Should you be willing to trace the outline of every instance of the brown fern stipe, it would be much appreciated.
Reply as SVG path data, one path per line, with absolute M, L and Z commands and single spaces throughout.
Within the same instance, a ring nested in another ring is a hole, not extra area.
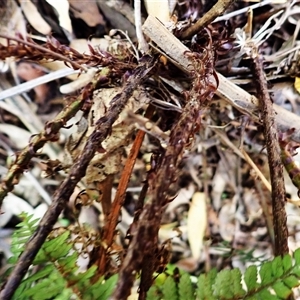
M 198 53 L 194 53 L 190 52 L 186 53 L 190 60 L 193 67 L 193 76 L 194 78 L 190 92 L 186 94 L 186 105 L 179 120 L 173 127 L 171 131 L 169 143 L 164 154 L 160 160 L 157 173 L 149 177 L 149 188 L 147 196 L 147 201 L 144 207 L 135 231 L 133 233 L 133 237 L 119 274 L 119 281 L 113 299 L 127 299 L 134 280 L 135 273 L 140 270 L 145 261 L 149 267 L 147 271 L 149 274 L 153 274 L 153 269 L 156 264 L 155 259 L 155 254 L 159 251 L 158 246 L 158 234 L 163 208 L 169 202 L 167 188 L 176 181 L 177 168 L 182 158 L 185 148 L 193 141 L 194 135 L 201 123 L 201 118 L 206 107 L 212 98 L 217 87 L 218 83 L 214 68 L 215 55 L 212 43 L 210 32 L 206 30 L 207 38 L 207 46 Z M 151 286 L 147 286 L 142 289 L 146 290 Z

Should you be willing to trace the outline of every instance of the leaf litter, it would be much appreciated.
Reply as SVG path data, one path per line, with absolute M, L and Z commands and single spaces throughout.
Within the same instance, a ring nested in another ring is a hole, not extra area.
M 159 227 L 155 261 L 165 249 L 170 249 L 162 267 L 155 265 L 153 271 L 167 268 L 169 262 L 195 275 L 214 267 L 220 269 L 237 266 L 243 269 L 250 263 L 257 263 L 274 255 L 274 239 L 268 163 L 259 109 L 248 56 L 252 46 L 259 47 L 260 54 L 266 63 L 264 71 L 277 115 L 276 120 L 279 130 L 294 129 L 290 139 L 299 143 L 299 38 L 299 17 L 300 7 L 298 1 L 264 1 L 251 5 L 246 1 L 236 1 L 208 26 L 217 54 L 215 65 L 220 85 L 214 97 L 203 111 L 199 112 L 199 128 L 195 126 L 176 170 L 176 176 L 165 189 L 168 200 L 161 204 L 161 221 Z M 34 177 L 17 177 L 15 189 L 4 199 L 0 217 L 1 231 L 15 228 L 19 212 L 26 210 L 42 217 L 53 198 L 54 193 L 66 176 L 96 129 L 98 120 L 107 116 L 107 112 L 119 95 L 139 64 L 136 57 L 142 57 L 141 41 L 136 38 L 133 6 L 128 2 L 118 0 L 113 6 L 111 1 L 91 1 L 97 12 L 79 6 L 76 1 L 62 1 L 69 6 L 69 14 L 55 5 L 55 1 L 21 1 L 21 6 L 12 5 L 13 15 L 18 15 L 21 9 L 23 17 L 9 23 L 2 22 L 0 27 L 12 37 L 15 33 L 18 40 L 1 37 L 2 69 L 0 87 L 5 91 L 62 69 L 76 61 L 87 71 L 46 82 L 0 100 L 0 147 L 1 175 L 4 180 L 7 170 L 18 156 L 18 151 L 30 142 L 31 136 L 40 132 L 45 122 L 49 122 L 83 90 L 101 70 L 102 73 L 97 88 L 78 114 L 72 118 L 58 136 L 35 154 L 24 171 Z M 143 205 L 151 202 L 143 190 L 147 184 L 151 190 L 157 187 L 154 178 L 163 166 L 161 161 L 170 140 L 172 129 L 178 121 L 188 98 L 187 93 L 191 85 L 191 77 L 183 55 L 176 57 L 164 50 L 165 45 L 150 40 L 146 19 L 147 12 L 153 16 L 157 13 L 151 1 L 145 1 L 141 17 L 143 27 L 136 30 L 144 33 L 146 43 L 159 58 L 152 73 L 140 83 L 109 131 L 109 135 L 98 147 L 75 191 L 60 217 L 71 223 L 89 224 L 95 232 L 106 228 L 117 190 L 125 189 L 120 209 L 116 212 L 118 236 L 112 227 L 113 239 L 110 246 L 114 255 L 104 252 L 108 265 L 97 261 L 101 274 L 116 272 L 123 266 L 130 236 L 139 225 L 139 214 L 148 207 Z M 157 16 L 178 37 L 211 8 L 210 2 L 186 1 L 178 0 L 170 11 L 166 4 Z M 286 172 L 284 176 L 287 199 L 286 209 L 290 251 L 299 248 L 299 211 L 297 189 Z M 126 162 L 132 155 L 132 145 L 138 134 L 138 130 L 146 133 L 134 160 L 134 165 L 127 184 L 120 186 Z M 200 52 L 207 47 L 207 34 L 205 30 L 181 41 L 182 46 Z M 22 44 L 22 40 L 39 44 L 46 43 L 46 47 L 68 53 L 68 61 L 60 61 L 50 55 L 43 57 L 39 50 Z M 3 269 L 8 253 L 9 239 L 1 247 Z M 101 59 L 109 61 L 107 74 Z M 150 106 L 153 111 L 145 118 L 145 113 Z M 6 54 L 8 44 L 15 51 Z M 292 157 L 299 166 L 299 154 Z M 39 16 L 33 20 L 30 16 L 33 11 Z M 50 26 L 53 37 L 47 41 Z M 109 65 L 113 59 L 122 63 Z M 24 32 L 24 23 L 29 31 Z M 93 259 L 91 249 L 88 256 Z M 117 9 L 121 3 L 124 9 Z M 171 163 L 168 167 L 173 172 Z

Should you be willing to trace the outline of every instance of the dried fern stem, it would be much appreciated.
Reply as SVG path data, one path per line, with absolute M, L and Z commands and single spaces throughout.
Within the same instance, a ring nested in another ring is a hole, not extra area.
M 176 182 L 177 169 L 184 153 L 184 149 L 190 144 L 201 122 L 201 117 L 205 108 L 213 96 L 217 88 L 218 82 L 214 69 L 214 51 L 212 47 L 212 42 L 209 34 L 209 46 L 200 53 L 185 53 L 190 59 L 194 69 L 193 74 L 195 78 L 193 82 L 191 91 L 186 95 L 187 99 L 187 103 L 183 111 L 177 124 L 174 125 L 171 131 L 169 143 L 163 156 L 159 164 L 157 173 L 149 177 L 149 191 L 147 195 L 147 201 L 137 223 L 135 232 L 132 232 L 133 237 L 119 274 L 119 281 L 113 299 L 126 299 L 130 294 L 130 290 L 133 284 L 135 271 L 136 272 L 142 269 L 142 265 L 146 263 L 148 267 L 147 273 L 151 276 L 155 270 L 155 253 L 157 253 L 158 243 L 158 234 L 163 208 L 169 201 L 168 196 L 168 189 L 172 183 Z M 148 289 L 152 283 L 148 282 Z

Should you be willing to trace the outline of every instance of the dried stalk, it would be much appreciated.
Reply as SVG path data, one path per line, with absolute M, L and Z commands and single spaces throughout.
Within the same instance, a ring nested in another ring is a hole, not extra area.
M 4 59 L 8 57 L 25 58 L 37 61 L 46 59 L 59 60 L 64 62 L 68 65 L 72 66 L 75 70 L 80 69 L 87 71 L 87 66 L 91 66 L 104 67 L 109 65 L 121 70 L 132 69 L 134 65 L 129 62 L 129 61 L 125 63 L 118 59 L 108 52 L 95 50 L 92 46 L 88 44 L 90 54 L 83 54 L 68 46 L 60 44 L 54 37 L 48 37 L 47 43 L 43 45 L 38 45 L 32 40 L 28 38 L 25 40 L 22 36 L 16 37 L 12 37 L 4 34 L 0 34 L 0 37 L 7 39 L 8 46 L 0 45 L 0 59 Z M 11 43 L 12 40 L 18 43 Z
M 275 248 L 275 256 L 287 254 L 289 251 L 287 238 L 288 240 L 287 218 L 285 208 L 285 189 L 283 171 L 283 166 L 282 166 L 280 153 L 281 153 L 278 137 L 277 127 L 275 123 L 275 113 L 272 105 L 272 101 L 268 92 L 267 83 L 264 73 L 263 66 L 260 56 L 256 53 L 257 49 L 254 48 L 251 54 L 253 78 L 256 84 L 257 92 L 260 98 L 261 114 L 263 125 L 269 164 L 272 192 L 273 228 L 274 226 Z
M 67 177 L 56 191 L 53 198 L 53 202 L 40 222 L 38 227 L 35 233 L 27 243 L 24 251 L 21 255 L 16 266 L 9 277 L 5 286 L 0 295 L 1 300 L 9 300 L 17 288 L 37 253 L 51 231 L 59 216 L 69 199 L 79 181 L 85 174 L 87 167 L 97 150 L 101 148 L 101 144 L 110 133 L 113 124 L 116 120 L 137 87 L 149 74 L 153 66 L 153 59 L 144 59 L 144 63 L 136 69 L 128 79 L 122 91 L 112 99 L 106 114 L 97 121 L 94 131 L 89 137 L 83 150 L 73 165 Z
M 141 214 L 135 230 L 133 229 L 133 237 L 120 271 L 118 283 L 113 298 L 118 300 L 125 299 L 130 295 L 130 291 L 134 280 L 134 274 L 147 264 L 148 268 L 147 273 L 152 275 L 157 265 L 155 254 L 158 252 L 158 234 L 163 208 L 169 201 L 166 188 L 171 186 L 176 180 L 177 167 L 181 160 L 185 148 L 192 140 L 195 132 L 200 125 L 201 115 L 212 97 L 217 87 L 217 78 L 214 69 L 214 52 L 211 48 L 211 40 L 209 40 L 209 47 L 201 54 L 189 53 L 194 69 L 194 74 L 195 78 L 191 90 L 187 96 L 187 103 L 181 115 L 179 120 L 172 128 L 168 145 L 159 165 L 157 173 L 149 177 L 149 191 L 147 195 L 147 201 Z M 142 288 L 145 291 L 151 286 L 147 286 Z

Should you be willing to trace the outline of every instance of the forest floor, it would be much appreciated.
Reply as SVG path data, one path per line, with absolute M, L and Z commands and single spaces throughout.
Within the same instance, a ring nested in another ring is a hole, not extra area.
M 299 170 L 300 157 L 296 151 L 300 140 L 300 106 L 299 35 L 300 1 L 221 1 L 211 10 L 214 1 L 170 1 L 170 6 L 164 1 L 144 1 L 140 9 L 129 1 L 89 1 L 89 5 L 74 1 L 20 1 L 20 6 L 13 0 L 0 2 L 1 27 L 0 68 L 0 200 L 2 206 L 0 220 L 0 274 L 4 272 L 11 254 L 10 245 L 13 233 L 20 220 L 19 214 L 24 211 L 38 219 L 51 212 L 51 205 L 56 201 L 64 205 L 49 230 L 56 226 L 88 226 L 95 236 L 100 232 L 102 238 L 118 257 L 97 250 L 98 256 L 90 255 L 88 263 L 97 262 L 102 274 L 114 273 L 131 264 L 138 270 L 138 263 L 130 261 L 128 253 L 145 252 L 153 263 L 153 271 L 177 267 L 195 276 L 214 268 L 218 270 L 237 267 L 243 271 L 251 264 L 260 264 L 278 254 L 291 253 L 300 247 Z M 269 94 L 273 105 L 263 104 Z M 152 256 L 145 250 L 148 246 L 156 251 Z M 143 254 L 138 254 L 135 261 L 143 262 Z M 275 186 L 279 188 L 278 195 L 270 193 Z M 284 194 L 283 206 L 277 207 L 281 200 Z M 282 172 L 284 163 L 289 172 Z

